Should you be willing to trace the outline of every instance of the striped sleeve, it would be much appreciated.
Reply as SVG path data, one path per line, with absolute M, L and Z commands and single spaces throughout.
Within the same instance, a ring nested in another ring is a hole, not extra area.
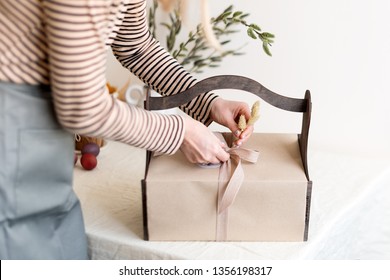
M 45 36 L 42 30 L 40 5 L 35 1 L 12 1 L 0 0 L 0 81 L 5 81 L 22 84 L 48 84 L 48 73 L 46 57 L 46 47 Z
M 189 74 L 152 36 L 148 29 L 146 13 L 146 0 L 133 0 L 127 6 L 124 19 L 113 41 L 112 46 L 113 52 L 122 65 L 128 69 L 145 83 L 164 96 L 178 93 L 187 89 L 196 83 L 196 79 Z M 193 118 L 207 125 L 211 124 L 211 120 L 209 116 L 212 102 L 218 97 L 211 93 L 204 93 L 190 102 L 180 107 L 186 113 Z
M 106 48 L 105 43 L 110 32 L 109 28 L 111 13 L 109 1 L 78 0 L 80 1 L 54 0 L 52 1 L 44 1 L 43 7 L 46 25 L 46 32 L 48 41 L 50 73 L 50 82 L 52 87 L 55 109 L 60 123 L 67 129 L 75 133 L 117 140 L 142 148 L 163 153 L 172 154 L 180 147 L 184 134 L 184 123 L 182 117 L 174 115 L 164 115 L 144 110 L 127 104 L 111 97 L 107 92 L 105 76 L 106 66 Z

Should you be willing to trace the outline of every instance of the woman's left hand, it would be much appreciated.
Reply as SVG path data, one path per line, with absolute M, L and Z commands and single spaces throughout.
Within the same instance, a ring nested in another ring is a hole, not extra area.
M 219 97 L 213 104 L 211 109 L 210 116 L 212 120 L 230 129 L 233 134 L 237 137 L 237 139 L 234 144 L 240 147 L 250 137 L 253 132 L 253 126 L 249 125 L 242 133 L 237 124 L 240 115 L 244 115 L 247 121 L 248 121 L 251 115 L 250 110 L 247 104 L 243 102 L 225 100 Z

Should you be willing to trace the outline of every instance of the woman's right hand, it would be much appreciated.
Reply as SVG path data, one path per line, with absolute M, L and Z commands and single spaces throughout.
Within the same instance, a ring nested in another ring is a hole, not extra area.
M 192 163 L 209 164 L 216 164 L 227 161 L 229 159 L 230 155 L 225 151 L 226 145 L 217 138 L 206 126 L 199 122 L 191 118 L 185 117 L 184 119 L 185 129 L 185 133 L 183 142 L 180 148 L 186 157 L 188 161 Z

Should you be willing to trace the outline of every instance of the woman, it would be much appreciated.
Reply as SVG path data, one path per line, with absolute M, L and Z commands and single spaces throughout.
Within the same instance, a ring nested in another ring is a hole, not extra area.
M 169 55 L 149 33 L 146 21 L 146 0 L 78 1 L 58 0 L 48 1 L 32 0 L 28 1 L 0 0 L 0 155 L 0 259 L 84 259 L 88 257 L 82 214 L 79 202 L 72 189 L 74 134 L 103 137 L 161 153 L 174 154 L 179 148 L 191 163 L 215 163 L 226 161 L 229 157 L 221 142 L 205 127 L 214 121 L 226 126 L 234 132 L 238 131 L 235 120 L 240 113 L 250 117 L 249 109 L 243 103 L 224 100 L 211 93 L 206 93 L 180 108 L 192 118 L 184 118 L 178 115 L 163 115 L 138 108 L 112 98 L 107 92 L 105 76 L 106 50 L 110 46 L 118 61 L 148 85 L 163 95 L 176 94 L 194 85 L 197 81 Z M 253 128 L 249 128 L 239 135 L 238 146 L 250 136 Z

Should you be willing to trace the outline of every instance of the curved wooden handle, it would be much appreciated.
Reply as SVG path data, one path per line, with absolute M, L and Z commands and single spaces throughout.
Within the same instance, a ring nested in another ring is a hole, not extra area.
M 180 93 L 174 95 L 162 97 L 149 97 L 147 108 L 149 110 L 159 110 L 173 108 L 187 103 L 201 94 L 214 90 L 225 89 L 233 89 L 245 91 L 256 95 L 268 103 L 278 108 L 289 111 L 296 112 L 306 112 L 307 106 L 307 99 L 300 99 L 292 98 L 280 95 L 271 91 L 256 81 L 246 77 L 233 75 L 221 75 L 219 76 L 214 76 L 200 81 L 192 87 Z

